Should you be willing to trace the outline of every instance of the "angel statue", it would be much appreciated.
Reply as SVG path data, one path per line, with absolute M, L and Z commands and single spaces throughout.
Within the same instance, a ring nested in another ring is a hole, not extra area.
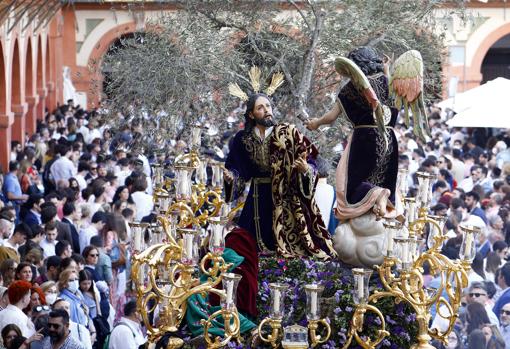
M 334 237 L 335 247 L 340 259 L 347 263 L 358 266 L 371 267 L 382 263 L 383 257 L 384 229 L 381 218 L 390 218 L 399 216 L 402 212 L 396 209 L 396 185 L 398 170 L 398 144 L 393 129 L 400 111 L 403 107 L 406 118 L 406 124 L 409 125 L 409 111 L 412 111 L 415 134 L 423 139 L 428 130 L 428 124 L 422 95 L 423 85 L 423 63 L 419 51 L 407 51 L 395 61 L 391 79 L 387 75 L 388 58 L 384 59 L 371 47 L 360 47 L 349 53 L 347 58 L 341 57 L 335 60 L 336 72 L 350 79 L 341 89 L 333 107 L 321 117 L 304 121 L 308 130 L 315 130 L 321 125 L 331 123 L 343 114 L 354 128 L 336 171 L 336 182 L 337 202 L 335 214 L 340 221 Z

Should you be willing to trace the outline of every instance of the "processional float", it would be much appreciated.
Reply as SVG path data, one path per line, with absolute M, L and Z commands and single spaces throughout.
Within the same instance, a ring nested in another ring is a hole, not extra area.
M 208 348 L 220 348 L 235 340 L 240 341 L 240 320 L 236 305 L 236 292 L 241 276 L 227 271 L 231 266 L 222 258 L 228 223 L 240 206 L 230 210 L 222 197 L 223 169 L 221 164 L 212 162 L 212 181 L 208 186 L 206 164 L 199 155 L 201 128 L 193 127 L 191 134 L 191 151 L 176 158 L 173 168 L 175 179 L 165 179 L 162 165 L 153 165 L 154 200 L 157 217 L 155 223 L 131 222 L 132 238 L 132 267 L 131 274 L 137 298 L 137 306 L 148 332 L 148 341 L 153 344 L 169 333 L 167 349 L 180 348 L 184 343 L 177 333 L 186 313 L 188 300 L 190 296 L 214 294 L 220 297 L 221 308 L 202 322 L 205 342 Z M 377 307 L 377 300 L 391 296 L 396 303 L 405 302 L 415 311 L 419 334 L 412 348 L 432 349 L 430 342 L 433 337 L 446 343 L 457 319 L 463 288 L 468 286 L 467 273 L 476 253 L 476 238 L 480 230 L 475 227 L 461 226 L 462 240 L 459 260 L 453 261 L 439 252 L 447 238 L 444 233 L 445 218 L 428 215 L 433 177 L 427 173 L 418 173 L 419 186 L 416 198 L 407 198 L 406 171 L 399 171 L 398 187 L 406 210 L 404 224 L 395 220 L 388 220 L 384 224 L 386 234 L 384 248 L 385 256 L 382 264 L 374 267 L 384 288 L 371 294 L 368 285 L 373 269 L 352 268 L 354 311 L 344 348 L 348 348 L 353 340 L 366 349 L 373 349 L 388 336 L 384 315 Z M 259 324 L 258 335 L 263 343 L 274 348 L 302 348 L 315 347 L 327 341 L 333 329 L 320 308 L 323 287 L 319 284 L 306 285 L 307 302 L 306 311 L 308 328 L 294 325 L 283 328 L 287 285 L 283 283 L 269 284 L 271 292 L 270 315 Z M 364 316 L 370 312 L 380 318 L 380 327 L 372 339 L 364 335 Z M 429 327 L 431 307 L 436 307 L 437 315 L 448 320 L 448 329 L 443 332 Z M 424 263 L 430 267 L 430 275 L 440 278 L 440 285 L 436 290 L 424 287 Z M 213 321 L 224 321 L 224 335 L 213 337 L 209 333 Z M 197 272 L 208 277 L 201 284 Z M 207 250 L 200 259 L 200 249 Z

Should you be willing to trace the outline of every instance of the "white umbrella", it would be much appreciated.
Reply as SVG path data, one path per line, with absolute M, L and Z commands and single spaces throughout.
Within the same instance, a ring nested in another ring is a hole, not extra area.
M 454 97 L 447 99 L 437 104 L 444 110 L 448 108 L 458 113 L 460 113 L 469 109 L 478 108 L 491 108 L 496 107 L 496 111 L 500 109 L 509 97 L 510 85 L 510 80 L 499 77 L 484 84 L 458 94 Z
M 453 127 L 471 127 L 494 128 L 510 128 L 510 98 L 502 99 L 497 106 L 489 103 L 485 105 L 479 105 L 465 110 L 457 114 L 447 122 L 448 126 Z

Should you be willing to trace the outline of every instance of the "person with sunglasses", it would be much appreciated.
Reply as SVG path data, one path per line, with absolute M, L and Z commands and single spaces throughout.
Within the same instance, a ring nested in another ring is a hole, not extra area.
M 501 335 L 505 341 L 506 345 L 505 349 L 510 349 L 510 303 L 506 303 L 501 309 L 499 318 L 500 320 L 500 324 L 499 328 Z
M 468 290 L 466 300 L 468 304 L 477 303 L 483 305 L 486 311 L 489 318 L 491 324 L 499 325 L 499 321 L 497 317 L 492 310 L 492 305 L 490 304 L 486 286 L 483 282 L 472 282 Z
M 61 309 L 57 309 L 50 312 L 48 322 L 48 336 L 44 338 L 43 345 L 43 349 L 52 349 L 56 348 L 63 349 L 85 349 L 81 342 L 77 341 L 70 335 L 69 324 L 69 314 L 65 310 Z

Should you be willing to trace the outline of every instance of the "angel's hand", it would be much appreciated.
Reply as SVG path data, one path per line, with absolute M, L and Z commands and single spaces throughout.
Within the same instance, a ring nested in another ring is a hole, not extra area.
M 316 130 L 319 126 L 318 119 L 316 118 L 312 118 L 314 119 L 308 119 L 304 121 L 304 123 L 307 129 L 310 130 Z
M 391 63 L 391 59 L 388 55 L 384 54 L 383 55 L 383 62 L 384 68 L 383 68 L 385 75 L 389 76 L 390 67 Z

